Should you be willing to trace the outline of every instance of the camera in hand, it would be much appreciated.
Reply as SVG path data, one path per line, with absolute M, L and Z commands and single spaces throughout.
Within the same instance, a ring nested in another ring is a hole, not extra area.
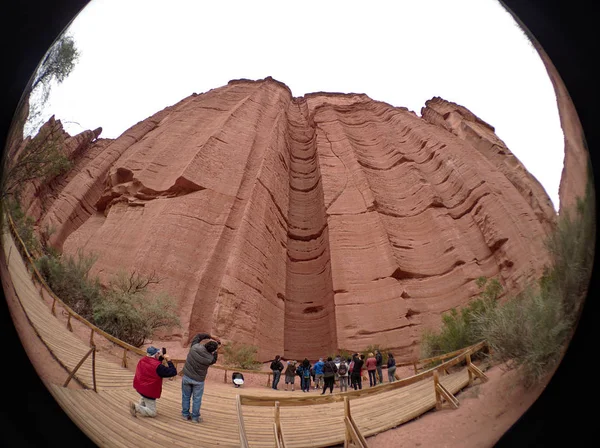
M 162 356 L 166 354 L 166 348 L 164 347 L 162 347 L 162 354 L 163 355 L 159 356 L 159 361 L 163 362 L 162 361 L 164 360 L 164 356 Z

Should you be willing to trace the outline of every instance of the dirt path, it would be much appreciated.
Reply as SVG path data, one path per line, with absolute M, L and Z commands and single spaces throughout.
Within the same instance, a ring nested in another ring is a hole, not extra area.
M 461 405 L 455 411 L 445 404 L 442 411 L 431 411 L 412 421 L 399 427 L 366 439 L 371 448 L 401 446 L 405 448 L 417 447 L 456 448 L 483 448 L 492 447 L 500 438 L 522 415 L 543 391 L 543 387 L 526 391 L 519 383 L 516 371 L 503 371 L 502 366 L 494 366 L 485 372 L 490 381 L 467 388 L 457 395 Z

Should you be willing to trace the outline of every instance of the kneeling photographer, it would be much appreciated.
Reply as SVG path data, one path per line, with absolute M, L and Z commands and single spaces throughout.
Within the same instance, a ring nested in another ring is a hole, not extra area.
M 139 403 L 137 404 L 130 402 L 130 412 L 135 418 L 139 414 L 146 417 L 155 417 L 157 413 L 156 408 L 156 399 L 160 398 L 162 390 L 162 384 L 163 378 L 169 378 L 177 375 L 177 370 L 167 354 L 165 348 L 162 349 L 162 355 L 158 348 L 151 346 L 146 349 L 147 356 L 142 358 L 138 363 L 136 367 L 136 371 L 133 382 L 133 387 L 141 396 Z M 167 366 L 162 364 L 163 359 L 167 362 Z

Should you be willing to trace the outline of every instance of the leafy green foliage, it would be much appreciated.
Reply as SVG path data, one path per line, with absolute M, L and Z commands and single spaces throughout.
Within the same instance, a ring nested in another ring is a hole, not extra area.
M 257 359 L 258 347 L 256 346 L 235 342 L 231 342 L 223 345 L 222 347 L 225 358 L 225 365 L 247 370 L 260 370 L 261 364 Z
M 57 176 L 71 169 L 72 163 L 64 151 L 64 136 L 56 122 L 52 122 L 47 126 L 43 126 L 35 137 L 27 142 L 24 147 L 13 159 L 6 158 L 6 167 L 2 182 L 1 194 L 2 198 L 10 196 L 18 198 L 20 192 L 27 183 L 36 180 L 46 182 Z
M 89 277 L 90 270 L 96 260 L 94 255 L 85 256 L 80 250 L 75 258 L 64 254 L 59 258 L 46 253 L 35 261 L 37 268 L 54 293 L 78 314 L 87 319 L 93 321 L 93 309 L 102 299 L 102 291 L 101 286 L 97 278 L 93 279 Z
M 476 319 L 477 315 L 484 314 L 496 308 L 498 298 L 502 293 L 502 286 L 496 278 L 488 281 L 485 277 L 481 277 L 476 280 L 476 284 L 481 288 L 486 287 L 479 296 L 459 311 L 453 308 L 442 315 L 442 325 L 439 332 L 425 330 L 422 337 L 421 349 L 423 358 L 433 357 L 461 349 L 477 343 L 483 338 L 481 332 L 481 323 Z
M 26 215 L 21 208 L 19 202 L 14 198 L 7 198 L 1 202 L 4 208 L 5 206 L 12 218 L 17 232 L 23 241 L 29 253 L 34 255 L 39 254 L 42 248 L 39 240 L 36 235 L 34 228 L 35 223 L 32 217 Z
M 60 37 L 50 48 L 46 54 L 37 71 L 31 89 L 31 91 L 42 85 L 48 91 L 50 84 L 53 80 L 58 83 L 62 83 L 72 71 L 76 64 L 80 55 L 79 51 L 76 47 L 74 39 L 71 35 L 65 34 Z M 45 100 L 49 95 L 45 94 Z
M 483 277 L 477 280 L 478 287 L 486 286 L 485 291 L 459 313 L 454 309 L 442 317 L 442 326 L 439 333 L 427 332 L 423 335 L 422 346 L 424 357 L 434 356 L 459 349 L 485 338 L 493 350 L 494 358 L 506 363 L 510 367 L 519 369 L 525 386 L 537 385 L 557 366 L 576 324 L 587 289 L 593 263 L 595 234 L 595 205 L 591 176 L 588 180 L 585 197 L 578 199 L 576 207 L 572 210 L 562 210 L 554 231 L 545 242 L 551 258 L 551 263 L 537 285 L 528 287 L 518 296 L 509 298 L 504 304 L 498 305 L 495 300 L 501 292 L 500 283 L 487 283 Z
M 121 271 L 111 283 L 103 298 L 94 304 L 93 317 L 96 325 L 114 336 L 137 347 L 142 346 L 147 339 L 151 338 L 155 331 L 162 328 L 171 328 L 179 326 L 180 322 L 176 312 L 176 307 L 173 299 L 164 293 L 150 293 L 147 287 L 151 284 L 159 282 L 155 275 L 144 276 L 134 271 L 130 276 Z

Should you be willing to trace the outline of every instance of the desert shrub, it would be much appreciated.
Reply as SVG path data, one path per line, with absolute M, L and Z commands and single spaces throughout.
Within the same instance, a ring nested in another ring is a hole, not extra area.
M 502 287 L 498 280 L 494 279 L 488 280 L 484 277 L 479 277 L 476 283 L 481 288 L 485 287 L 478 298 L 474 299 L 459 311 L 454 307 L 442 315 L 442 323 L 440 331 L 424 330 L 421 341 L 422 358 L 435 357 L 473 345 L 483 339 L 481 325 L 485 325 L 482 319 L 476 319 L 475 316 L 484 315 L 497 307 L 497 300 L 502 292 Z M 431 367 L 440 363 L 436 362 L 425 367 Z
M 482 337 L 486 339 L 492 349 L 497 360 L 508 363 L 510 368 L 520 368 L 525 386 L 535 384 L 551 369 L 555 367 L 561 356 L 562 346 L 571 326 L 572 321 L 564 318 L 561 301 L 556 294 L 547 296 L 530 288 L 518 296 L 511 298 L 503 305 L 489 310 L 474 317 L 479 321 Z
M 339 349 L 335 354 L 331 355 L 330 355 L 334 360 L 336 355 L 337 357 L 338 353 L 342 359 L 347 360 L 347 359 L 352 357 L 352 354 L 355 352 L 352 352 L 346 349 Z
M 365 349 L 359 352 L 365 356 L 365 361 L 368 357 L 369 353 L 373 353 L 375 356 L 375 350 L 379 350 L 381 352 L 383 359 L 383 365 L 387 364 L 388 355 L 388 351 L 386 348 L 382 348 L 377 344 L 373 345 L 370 345 Z
M 546 242 L 551 259 L 551 265 L 547 268 L 538 285 L 527 288 L 521 295 L 510 299 L 501 307 L 476 316 L 482 331 L 482 335 L 493 349 L 496 358 L 514 368 L 520 369 L 525 386 L 530 386 L 539 382 L 557 366 L 576 323 L 581 305 L 587 289 L 593 263 L 595 228 L 593 194 L 590 180 L 588 184 L 585 197 L 578 200 L 575 209 L 562 211 L 555 229 Z
M 6 198 L 3 202 L 3 206 L 10 214 L 14 222 L 17 233 L 23 241 L 29 253 L 35 256 L 40 254 L 42 247 L 36 235 L 34 228 L 35 222 L 33 218 L 25 214 L 22 209 L 17 198 L 11 197 L 13 198 Z
M 562 211 L 555 230 L 545 242 L 552 261 L 550 268 L 546 271 L 540 283 L 543 296 L 557 295 L 561 299 L 564 316 L 569 319 L 575 320 L 579 313 L 580 307 L 585 296 L 593 265 L 595 234 L 595 204 L 591 181 L 589 180 L 584 198 L 578 198 L 576 206 L 569 210 Z
M 89 278 L 89 272 L 97 258 L 92 254 L 86 256 L 79 250 L 76 257 L 65 255 L 57 257 L 50 254 L 46 254 L 37 259 L 35 263 L 38 270 L 54 293 L 79 315 L 89 320 L 93 319 L 93 307 L 102 300 L 102 291 L 98 278 Z
M 158 329 L 178 327 L 180 323 L 174 301 L 171 297 L 164 293 L 149 292 L 148 285 L 159 282 L 154 275 L 144 276 L 134 272 L 129 275 L 121 271 L 111 282 L 101 301 L 96 302 L 93 309 L 93 317 L 96 325 L 110 334 L 136 347 L 142 346 Z
M 229 366 L 247 370 L 260 370 L 261 364 L 257 359 L 258 348 L 257 346 L 234 342 L 229 342 L 222 346 L 225 357 L 224 364 Z

